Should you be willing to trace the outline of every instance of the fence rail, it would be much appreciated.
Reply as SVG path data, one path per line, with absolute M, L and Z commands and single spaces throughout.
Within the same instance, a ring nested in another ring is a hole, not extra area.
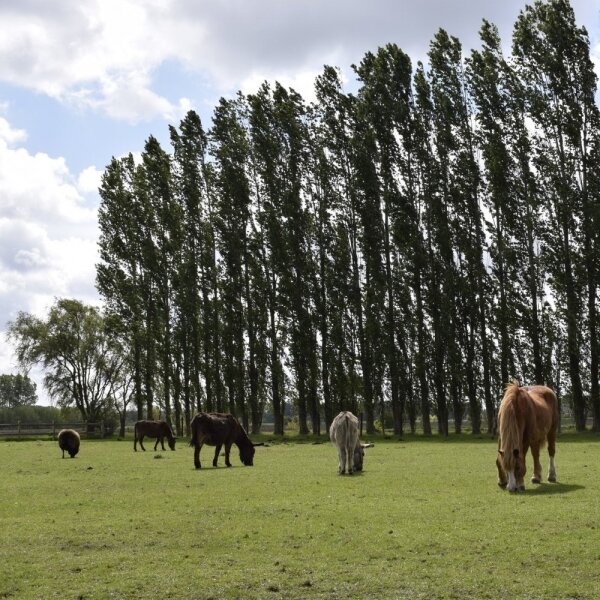
M 0 423 L 0 437 L 22 438 L 23 437 L 49 437 L 55 440 L 60 429 L 72 429 L 88 437 L 95 436 L 100 437 L 104 437 L 106 429 L 104 422 L 90 423 L 81 422 L 63 423 L 52 422 L 50 423 L 30 423 L 18 421 L 15 423 Z

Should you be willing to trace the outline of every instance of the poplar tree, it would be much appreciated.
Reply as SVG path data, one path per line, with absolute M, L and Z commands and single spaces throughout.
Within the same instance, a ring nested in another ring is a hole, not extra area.
M 462 412 L 461 381 L 465 380 L 472 426 L 475 433 L 479 432 L 480 420 L 476 358 L 479 345 L 482 368 L 484 396 L 491 395 L 490 380 L 490 359 L 488 346 L 486 276 L 483 260 L 484 240 L 480 200 L 480 176 L 476 158 L 472 127 L 472 120 L 463 67 L 460 41 L 440 29 L 432 42 L 429 54 L 431 65 L 430 73 L 437 126 L 436 146 L 441 168 L 443 201 L 450 209 L 451 236 L 442 235 L 441 255 L 445 268 L 445 297 L 451 318 L 448 351 L 450 386 L 456 428 L 459 432 Z M 460 350 L 455 339 L 460 339 L 464 349 L 465 363 L 461 364 Z M 456 312 L 451 305 L 453 297 L 462 313 Z
M 586 334 L 589 338 L 591 363 L 590 383 L 594 406 L 598 406 L 598 352 L 596 303 L 597 287 L 597 271 L 595 257 L 597 227 L 593 226 L 589 183 L 595 180 L 594 165 L 590 160 L 598 130 L 598 110 L 594 99 L 596 80 L 589 54 L 589 42 L 586 31 L 577 27 L 572 8 L 567 0 L 553 0 L 542 2 L 538 0 L 519 14 L 513 36 L 513 52 L 526 96 L 528 112 L 536 126 L 536 165 L 544 190 L 549 221 L 545 231 L 545 241 L 554 290 L 560 299 L 564 298 L 570 378 L 576 430 L 585 430 L 586 407 L 583 392 L 581 346 Z M 584 309 L 580 299 L 585 288 L 587 292 L 588 329 L 585 333 L 580 327 Z M 579 275 L 582 265 L 586 266 L 587 276 L 584 280 Z
M 384 334 L 382 326 L 385 319 L 386 275 L 384 260 L 385 227 L 381 209 L 380 184 L 375 163 L 378 151 L 373 130 L 370 125 L 367 106 L 359 101 L 354 125 L 352 142 L 358 204 L 362 235 L 360 239 L 365 266 L 365 296 L 364 300 L 365 312 L 365 361 L 368 365 L 370 377 L 369 383 L 372 387 L 364 398 L 364 406 L 366 429 L 367 433 L 374 433 L 374 403 L 382 398 L 382 389 L 385 365 L 385 348 L 383 344 Z
M 404 365 L 400 365 L 400 354 L 397 342 L 403 343 L 404 335 L 399 333 L 397 287 L 397 279 L 400 269 L 392 269 L 400 254 L 404 262 L 410 249 L 405 244 L 405 229 L 412 216 L 412 208 L 400 188 L 406 184 L 410 176 L 405 149 L 400 147 L 398 139 L 405 141 L 410 137 L 411 101 L 411 81 L 412 69 L 409 57 L 393 44 L 389 44 L 375 54 L 367 53 L 356 70 L 362 85 L 359 94 L 361 105 L 371 125 L 378 152 L 378 174 L 380 182 L 381 206 L 383 217 L 383 244 L 386 296 L 386 351 L 395 434 L 401 435 L 403 427 L 403 391 L 407 387 L 405 378 L 401 376 L 405 371 Z M 404 315 L 410 315 L 412 311 L 405 308 Z M 400 282 L 403 289 L 407 282 Z
M 435 240 L 436 236 L 436 217 L 439 200 L 439 167 L 434 151 L 433 105 L 431 95 L 431 87 L 425 73 L 423 65 L 419 61 L 414 77 L 415 106 L 414 111 L 414 148 L 418 178 L 418 192 L 424 241 L 421 253 L 416 257 L 422 270 L 419 271 L 419 289 L 423 291 L 415 297 L 427 311 L 432 325 L 427 336 L 424 328 L 419 329 L 418 338 L 419 350 L 415 367 L 420 386 L 420 409 L 424 434 L 431 435 L 429 385 L 429 379 L 426 364 L 426 351 L 427 337 L 432 340 L 433 349 L 430 355 L 432 360 L 431 377 L 437 394 L 436 407 L 439 400 L 446 401 L 443 392 L 443 374 L 445 355 L 445 347 L 439 300 L 440 288 L 439 284 L 441 267 L 437 255 Z M 425 277 L 421 277 L 420 273 L 425 273 Z
M 519 175 L 518 158 L 515 147 L 521 137 L 527 133 L 519 127 L 518 100 L 513 96 L 518 92 L 511 83 L 511 71 L 503 57 L 497 29 L 488 22 L 484 22 L 480 31 L 483 46 L 481 51 L 473 51 L 468 66 L 469 91 L 477 108 L 476 118 L 478 124 L 477 141 L 482 153 L 486 183 L 485 201 L 490 215 L 489 232 L 491 243 L 489 250 L 492 263 L 490 274 L 494 288 L 493 316 L 499 344 L 500 382 L 504 384 L 517 376 L 514 345 L 519 341 L 518 331 L 522 325 L 516 317 L 519 312 L 520 283 L 518 254 L 519 242 L 522 237 L 521 205 L 527 202 L 526 192 L 529 188 L 529 169 Z M 487 431 L 492 432 L 495 409 L 490 397 L 486 396 Z M 533 308 L 537 307 L 537 294 L 533 299 Z M 520 189 L 525 191 L 525 197 L 519 198 Z M 498 396 L 502 389 L 496 389 Z
M 284 304 L 280 281 L 282 271 L 285 267 L 284 234 L 278 212 L 278 200 L 281 185 L 278 176 L 281 169 L 278 142 L 274 132 L 274 112 L 270 87 L 265 82 L 256 94 L 248 96 L 253 185 L 255 190 L 257 219 L 259 232 L 257 238 L 260 260 L 266 282 L 267 311 L 269 316 L 268 332 L 269 346 L 271 401 L 274 419 L 274 433 L 282 436 L 284 432 L 284 422 L 285 402 L 284 387 L 285 383 L 282 363 L 283 339 L 285 332 Z
M 331 290 L 332 308 L 329 312 L 332 331 L 331 341 L 336 367 L 332 376 L 332 389 L 335 396 L 336 410 L 359 411 L 359 394 L 363 400 L 363 408 L 373 406 L 373 384 L 371 364 L 367 358 L 367 340 L 365 331 L 364 290 L 364 264 L 359 242 L 362 236 L 353 134 L 356 117 L 356 97 L 343 92 L 339 72 L 328 65 L 316 81 L 316 91 L 323 132 L 323 145 L 328 157 L 330 186 L 337 207 L 332 241 Z
M 183 398 L 185 425 L 188 430 L 193 410 L 202 410 L 202 397 L 206 402 L 207 407 L 212 405 L 213 375 L 208 363 L 203 362 L 204 337 L 203 333 L 202 298 L 200 293 L 201 271 L 201 249 L 205 243 L 202 226 L 203 206 L 205 202 L 205 187 L 202 168 L 206 152 L 207 140 L 200 118 L 194 111 L 189 111 L 182 120 L 178 129 L 170 126 L 170 135 L 173 152 L 171 167 L 172 193 L 181 210 L 181 243 L 179 255 L 175 257 L 175 283 L 177 322 L 175 333 L 180 349 L 181 391 Z
M 246 172 L 248 161 L 249 146 L 242 119 L 243 101 L 240 97 L 233 101 L 221 100 L 214 113 L 211 137 L 213 143 L 211 151 L 216 161 L 216 176 L 217 194 L 215 210 L 216 229 L 218 233 L 217 246 L 223 261 L 223 312 L 224 323 L 222 331 L 225 362 L 225 378 L 229 393 L 229 410 L 240 417 L 247 429 L 251 411 L 253 428 L 259 427 L 262 415 L 258 414 L 258 385 L 255 348 L 256 343 L 253 311 L 246 284 L 247 236 L 250 202 L 250 186 Z M 248 339 L 249 353 L 249 377 L 246 376 L 246 335 Z M 246 403 L 246 379 L 250 384 L 250 398 Z M 244 301 L 248 309 L 244 311 Z
M 100 233 L 99 240 L 100 261 L 96 266 L 96 286 L 106 303 L 110 311 L 121 319 L 124 329 L 131 340 L 133 360 L 134 393 L 138 419 L 143 419 L 144 404 L 143 383 L 144 375 L 143 360 L 146 332 L 143 314 L 143 296 L 145 276 L 143 271 L 142 248 L 142 236 L 137 218 L 141 211 L 140 201 L 134 189 L 135 166 L 133 157 L 130 153 L 127 157 L 120 159 L 113 158 L 104 172 L 99 192 L 101 199 L 98 216 Z
M 146 206 L 147 226 L 145 241 L 146 255 L 145 266 L 151 280 L 151 286 L 155 293 L 155 302 L 149 312 L 152 323 L 149 329 L 155 333 L 149 357 L 153 356 L 155 347 L 158 351 L 158 360 L 161 369 L 160 404 L 164 407 L 166 419 L 170 424 L 172 420 L 172 395 L 171 391 L 172 375 L 171 352 L 172 324 L 171 311 L 172 293 L 173 259 L 176 252 L 177 229 L 180 223 L 178 207 L 173 201 L 171 193 L 171 185 L 170 158 L 154 137 L 150 136 L 146 143 L 140 167 L 139 190 Z

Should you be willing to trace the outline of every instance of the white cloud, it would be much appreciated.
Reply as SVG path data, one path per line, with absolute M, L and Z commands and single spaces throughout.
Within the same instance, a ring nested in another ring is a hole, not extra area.
M 101 183 L 101 179 L 104 172 L 99 170 L 94 166 L 90 166 L 83 170 L 79 175 L 77 179 L 77 188 L 80 193 L 87 194 L 96 193 Z
M 57 297 L 75 297 L 85 302 L 99 304 L 100 300 L 94 286 L 95 278 L 95 265 L 98 261 L 97 189 L 100 173 L 93 167 L 86 169 L 77 177 L 70 172 L 63 158 L 53 158 L 41 153 L 33 155 L 22 148 L 12 148 L 0 138 L 0 336 L 5 329 L 7 322 L 14 319 L 20 310 L 43 317 Z M 9 346 L 0 352 L 0 372 L 14 372 L 17 366 Z
M 6 119 L 0 116 L 0 140 L 4 141 L 9 147 L 19 142 L 22 142 L 26 140 L 27 136 L 26 132 L 21 129 L 16 129 L 12 128 Z M 2 109 L 0 106 L 0 113 Z
M 30 0 L 0 3 L 0 79 L 46 94 L 65 102 L 101 111 L 113 118 L 133 123 L 156 117 L 173 120 L 188 102 L 184 97 L 174 101 L 153 89 L 153 76 L 159 67 L 169 61 L 183 65 L 188 74 L 195 73 L 206 82 L 214 85 L 213 94 L 229 93 L 264 80 L 290 81 L 300 93 L 312 94 L 312 83 L 307 75 L 321 72 L 323 64 L 333 64 L 348 72 L 351 63 L 359 62 L 364 53 L 388 42 L 395 42 L 415 60 L 424 58 L 430 41 L 440 26 L 460 38 L 466 52 L 478 44 L 478 31 L 483 17 L 497 24 L 508 46 L 514 20 L 525 4 L 525 0 L 408 0 L 400 3 L 393 0 L 334 0 L 327 2 L 316 0 L 215 0 L 211 2 L 190 2 L 184 0 Z M 589 0 L 571 0 L 577 15 L 586 25 L 598 16 Z
M 314 85 L 316 77 L 320 75 L 320 71 L 313 71 L 309 70 L 299 72 L 292 75 L 288 73 L 274 71 L 266 73 L 254 73 L 246 77 L 240 84 L 240 90 L 245 94 L 255 93 L 265 80 L 272 84 L 276 81 L 285 87 L 293 89 L 301 94 L 304 100 L 308 102 L 316 101 Z
M 11 148 L 0 138 L 0 214 L 5 218 L 43 224 L 64 235 L 68 231 L 81 231 L 82 227 L 87 228 L 85 235 L 91 235 L 90 227 L 95 228 L 96 211 L 94 207 L 89 206 L 76 188 L 74 179 L 69 171 L 64 158 L 52 158 L 43 153 L 33 155 L 23 148 Z
M 163 97 L 150 90 L 151 80 L 145 73 L 121 77 L 103 78 L 101 98 L 97 100 L 85 99 L 84 103 L 95 106 L 113 118 L 131 123 L 135 123 L 141 119 L 147 119 L 158 117 L 168 121 L 177 121 L 190 109 L 191 104 L 188 98 L 181 98 L 177 104 L 173 104 Z
M 171 45 L 173 40 L 163 35 L 163 21 L 169 2 L 141 0 L 67 0 L 55 1 L 50 0 L 42 5 L 38 2 L 25 1 L 10 6 L 4 2 L 0 7 L 2 34 L 0 38 L 0 79 L 43 93 L 67 103 L 99 109 L 114 118 L 132 122 L 177 113 L 178 103 L 173 104 L 150 90 L 150 72 L 172 56 Z

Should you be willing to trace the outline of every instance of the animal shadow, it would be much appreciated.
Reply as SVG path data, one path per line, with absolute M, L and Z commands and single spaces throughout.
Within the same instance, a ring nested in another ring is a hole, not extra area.
M 530 495 L 543 495 L 562 494 L 579 491 L 586 488 L 583 485 L 562 483 L 558 482 L 558 483 L 529 484 L 525 491 L 525 494 Z

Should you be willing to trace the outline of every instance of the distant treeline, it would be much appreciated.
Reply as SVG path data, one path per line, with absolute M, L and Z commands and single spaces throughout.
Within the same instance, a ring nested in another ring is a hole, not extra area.
M 464 56 L 459 40 L 440 30 L 431 41 L 427 64 L 416 63 L 393 43 L 369 53 L 354 68 L 360 87 L 355 95 L 344 91 L 339 71 L 327 66 L 315 82 L 316 102 L 309 103 L 293 90 L 265 83 L 253 94 L 219 100 L 208 132 L 192 110 L 170 133 L 169 153 L 151 136 L 140 158 L 113 159 L 103 175 L 99 216 L 101 235 L 97 285 L 111 312 L 118 317 L 129 347 L 138 415 L 158 403 L 171 421 L 188 423 L 195 409 L 235 412 L 252 431 L 259 431 L 265 404 L 274 416 L 275 433 L 283 433 L 284 407 L 294 404 L 300 433 L 319 432 L 322 415 L 327 426 L 340 408 L 364 413 L 366 432 L 373 433 L 376 416 L 389 409 L 396 435 L 420 422 L 429 434 L 433 415 L 439 432 L 447 434 L 450 415 L 457 432 L 467 414 L 474 432 L 492 428 L 495 408 L 506 381 L 550 384 L 573 412 L 577 429 L 583 429 L 589 412 L 600 429 L 600 405 L 597 302 L 600 219 L 600 125 L 595 78 L 586 30 L 578 27 L 568 0 L 552 0 L 525 7 L 515 23 L 511 55 L 504 55 L 496 27 L 483 21 L 480 49 Z
M 36 424 L 41 423 L 48 424 L 54 422 L 58 425 L 65 423 L 81 422 L 81 412 L 75 408 L 58 408 L 49 406 L 31 405 L 9 408 L 4 408 L 0 407 L 0 423 L 5 424 L 11 424 L 19 422 L 30 424 Z

